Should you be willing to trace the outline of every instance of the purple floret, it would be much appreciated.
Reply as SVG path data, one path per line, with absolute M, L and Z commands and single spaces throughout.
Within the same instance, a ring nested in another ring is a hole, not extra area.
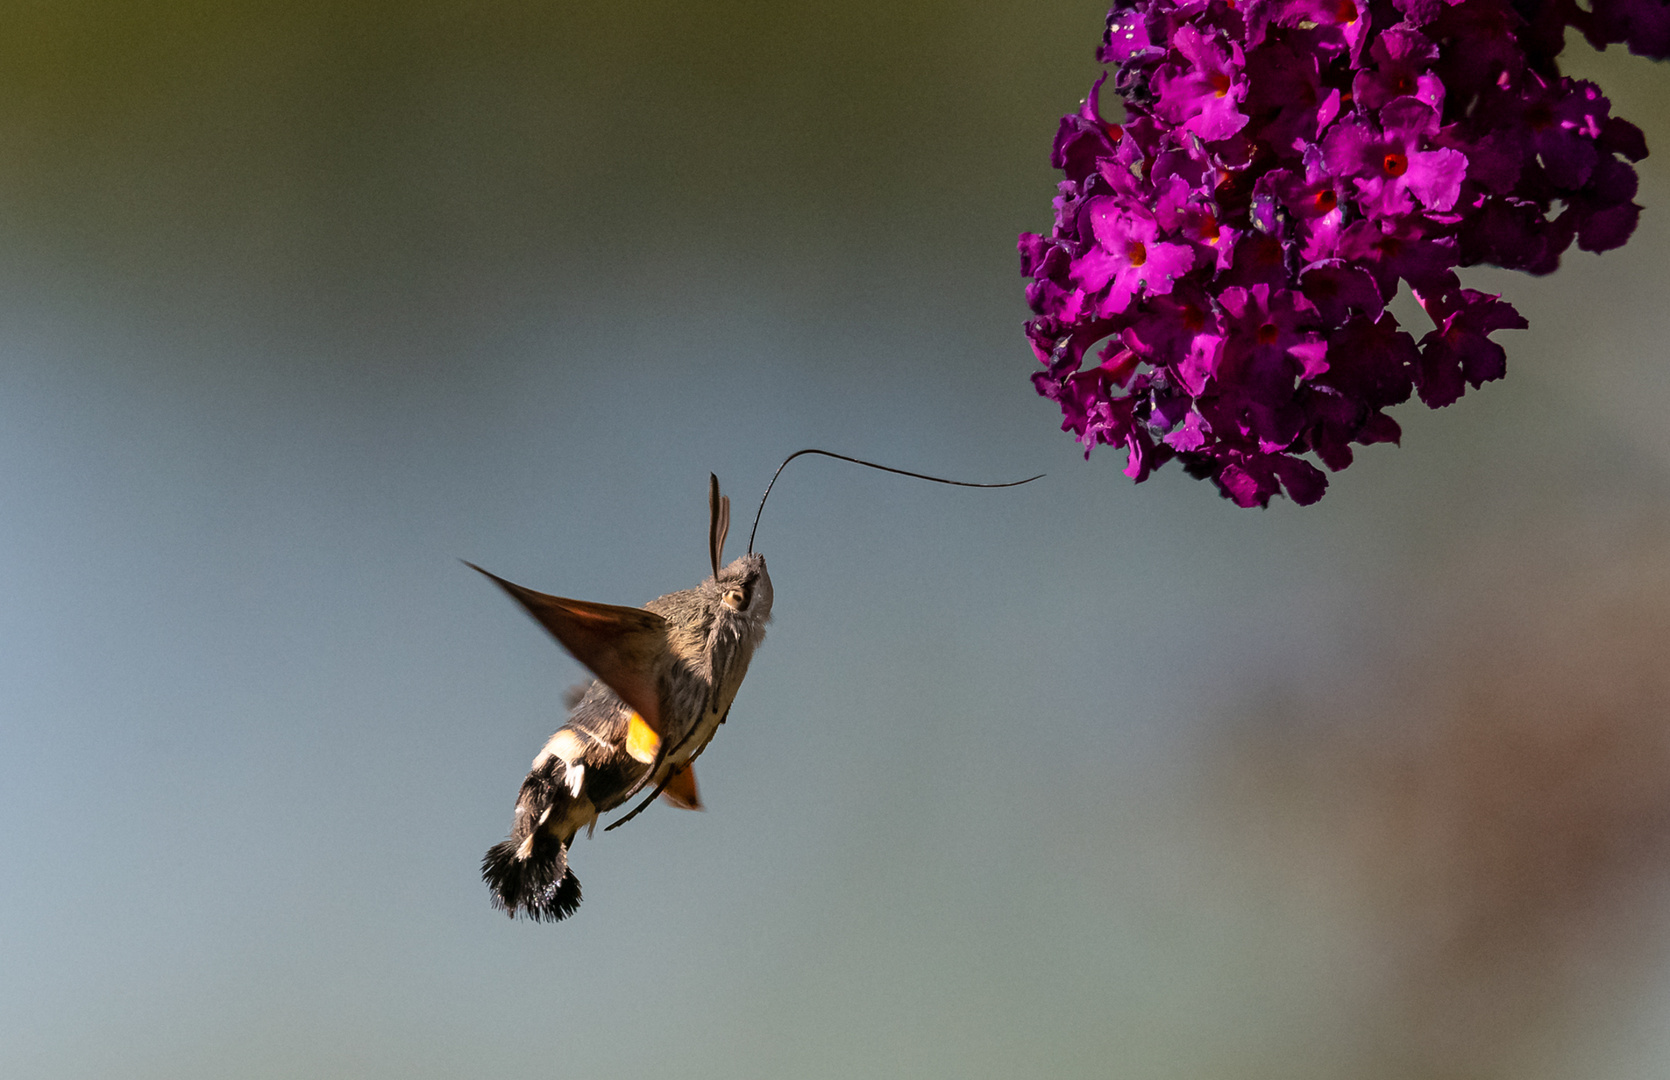
M 1614 116 L 1598 86 L 1561 76 L 1555 62 L 1566 26 L 1662 59 L 1670 33 L 1666 0 L 1324 0 L 1123 0 L 1110 12 L 1099 58 L 1110 67 L 1058 132 L 1051 160 L 1062 173 L 1051 232 L 1022 235 L 1019 246 L 1033 316 L 1026 330 L 1042 368 L 1033 379 L 1089 453 L 1098 444 L 1127 450 L 1126 474 L 1139 482 L 1173 457 L 1240 506 L 1264 506 L 1278 493 L 1306 505 L 1325 493 L 1327 474 L 1351 465 L 1354 446 L 1398 441 L 1402 433 L 1385 410 L 1412 397 L 1439 408 L 1505 373 L 1505 350 L 1490 335 L 1527 324 L 1503 299 L 1460 287 L 1457 267 L 1487 262 L 1535 273 L 1550 273 L 1571 243 L 1596 252 L 1623 244 L 1638 220 L 1633 163 L 1647 153 L 1639 129 Z M 1400 290 L 1410 289 L 1434 324 L 1419 343 L 1384 308 Z M 1104 84 L 1123 96 L 1125 121 L 1107 123 L 1099 106 Z
M 1577 9 L 1567 21 L 1579 28 L 1598 49 L 1613 43 L 1625 43 L 1630 52 L 1660 60 L 1670 57 L 1670 4 L 1662 0 L 1591 0 L 1589 13 Z

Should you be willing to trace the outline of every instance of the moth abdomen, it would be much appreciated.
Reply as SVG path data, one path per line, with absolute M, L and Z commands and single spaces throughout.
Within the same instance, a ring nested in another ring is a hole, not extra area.
M 627 754 L 631 710 L 601 684 L 594 683 L 580 694 L 567 723 L 546 742 L 520 786 L 510 838 L 490 848 L 482 861 L 482 877 L 491 890 L 494 906 L 512 916 L 522 914 L 535 921 L 564 919 L 580 906 L 580 885 L 566 862 L 575 834 L 594 825 L 599 815 L 618 805 L 637 787 L 649 767 Z
M 565 728 L 549 741 L 519 788 L 510 838 L 491 847 L 482 859 L 481 874 L 489 886 L 494 906 L 513 916 L 523 914 L 536 921 L 564 919 L 579 906 L 580 886 L 568 865 L 568 849 L 581 822 L 595 819 L 595 811 L 582 793 L 586 768 L 577 760 L 566 760 L 561 752 L 579 739 Z

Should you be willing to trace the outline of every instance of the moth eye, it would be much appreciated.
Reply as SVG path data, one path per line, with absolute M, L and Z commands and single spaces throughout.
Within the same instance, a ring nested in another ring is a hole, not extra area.
M 752 582 L 746 582 L 741 587 L 727 589 L 722 596 L 722 603 L 729 609 L 739 611 L 746 608 L 751 600 Z

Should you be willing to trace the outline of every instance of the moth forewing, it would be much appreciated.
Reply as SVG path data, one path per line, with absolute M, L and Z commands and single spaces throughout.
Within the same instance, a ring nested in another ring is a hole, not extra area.
M 668 629 L 664 619 L 652 610 L 587 602 L 545 594 L 514 584 L 472 564 L 467 564 L 498 584 L 557 639 L 570 654 L 642 716 L 652 729 L 664 735 L 661 685 L 668 665 Z

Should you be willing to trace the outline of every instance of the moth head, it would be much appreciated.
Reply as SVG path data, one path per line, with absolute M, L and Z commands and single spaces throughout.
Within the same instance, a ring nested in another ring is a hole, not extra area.
M 721 610 L 762 623 L 769 619 L 773 600 L 773 589 L 763 556 L 757 553 L 749 553 L 735 560 L 721 570 L 715 578 Z

